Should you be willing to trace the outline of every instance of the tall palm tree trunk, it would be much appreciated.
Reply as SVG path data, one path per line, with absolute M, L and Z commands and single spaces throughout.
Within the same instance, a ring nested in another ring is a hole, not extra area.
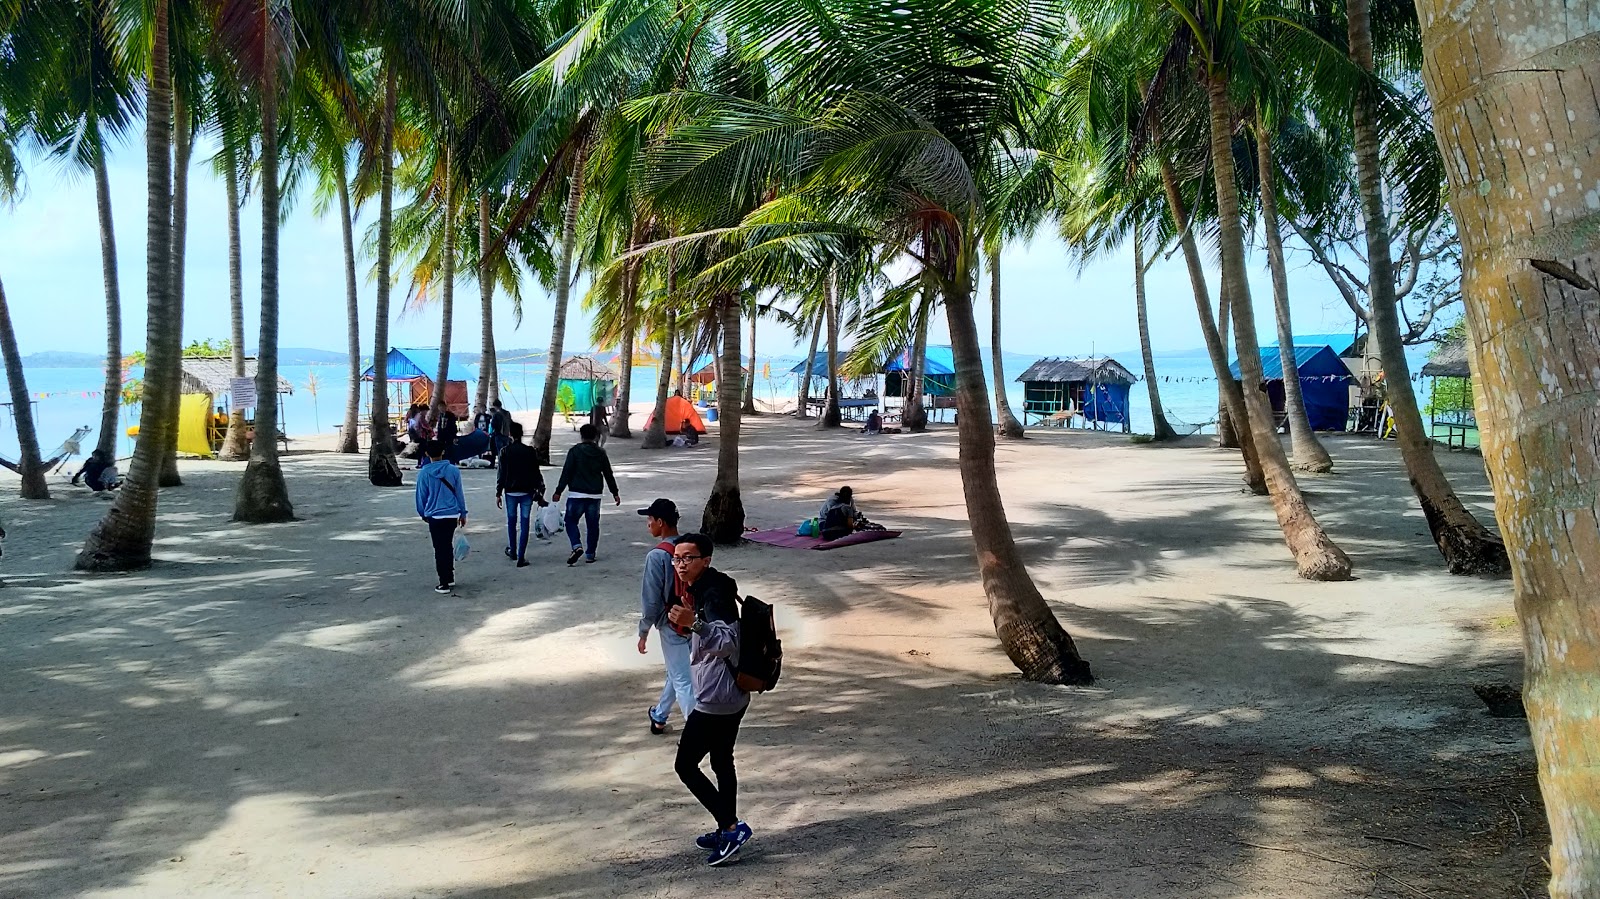
M 441 274 L 441 319 L 440 348 L 432 401 L 431 417 L 437 422 L 441 420 L 447 407 L 449 365 L 453 336 L 455 261 L 455 227 L 454 182 L 452 167 L 451 137 L 447 134 L 445 140 L 443 186 L 443 240 Z
M 229 171 L 225 177 L 225 188 L 228 201 L 230 316 L 230 337 L 231 371 L 234 378 L 246 377 L 246 354 L 243 303 L 241 227 L 237 161 L 231 146 L 224 146 Z M 229 412 L 229 421 L 219 456 L 222 460 L 233 461 L 248 459 L 249 444 L 245 422 L 245 410 L 234 402 Z
M 106 298 L 106 364 L 100 428 L 96 448 L 108 457 L 114 457 L 119 427 L 122 382 L 121 309 L 117 254 L 113 222 L 111 196 L 103 143 L 97 143 L 93 160 L 102 261 Z
M 1555 0 L 1528 3 L 1508 17 L 1505 3 L 1459 4 L 1420 0 L 1418 12 L 1423 25 L 1424 73 L 1448 176 L 1451 204 L 1462 244 L 1463 283 L 1476 407 L 1501 530 L 1508 547 L 1525 653 L 1523 694 L 1550 832 L 1548 893 L 1554 899 L 1588 899 L 1600 893 L 1600 765 L 1596 683 L 1600 681 L 1600 617 L 1596 613 L 1595 573 L 1600 570 L 1600 441 L 1600 339 L 1595 311 L 1600 234 L 1596 229 L 1593 173 L 1600 169 L 1600 106 L 1592 93 L 1575 93 L 1571 86 L 1600 84 L 1600 23 Z M 1529 113 L 1541 100 L 1565 115 L 1542 117 Z
M 477 278 L 479 287 L 481 323 L 479 376 L 473 404 L 473 411 L 480 413 L 488 409 L 490 387 L 495 377 L 494 366 L 493 307 L 494 286 L 492 265 L 489 257 L 491 216 L 490 195 L 485 190 L 478 195 L 478 244 L 480 257 Z
M 343 424 L 338 452 L 353 454 L 359 453 L 359 407 L 362 366 L 361 361 L 359 306 L 352 213 L 348 179 L 344 156 L 341 151 L 337 164 L 338 186 L 344 259 L 346 306 L 348 380 Z
M 1288 290 L 1287 272 L 1278 213 L 1274 158 L 1272 152 L 1270 135 L 1258 115 L 1252 127 L 1256 140 L 1258 179 L 1267 251 L 1272 282 L 1276 325 L 1285 395 L 1285 408 L 1290 430 L 1296 469 L 1323 474 L 1333 469 L 1333 461 L 1312 430 L 1305 404 L 1295 354 Z
M 737 384 L 742 363 L 740 347 L 740 299 L 737 293 L 726 293 L 718 298 L 722 342 L 717 406 L 719 423 L 717 469 L 714 483 L 703 512 L 702 531 L 719 544 L 735 544 L 743 539 L 745 515 L 740 495 L 739 476 L 739 441 L 742 416 L 740 392 L 721 386 Z
M 1146 382 L 1153 423 L 1153 440 L 1166 441 L 1176 439 L 1178 435 L 1166 418 L 1160 395 L 1149 334 L 1146 293 L 1146 262 L 1143 250 L 1143 229 L 1136 226 L 1132 234 L 1135 274 L 1135 300 L 1144 378 Z
M 999 436 L 1008 439 L 1021 439 L 1025 437 L 1025 429 L 1012 412 L 1006 392 L 1007 383 L 1004 370 L 1001 334 L 1001 321 L 1002 307 L 1000 249 L 996 248 L 988 253 L 986 261 L 990 278 L 990 294 L 992 315 L 991 328 L 991 347 L 993 374 L 995 379 L 994 396 Z
M 1164 155 L 1160 162 L 1164 191 L 1175 226 L 1180 235 L 1180 243 L 1188 272 L 1204 342 L 1219 386 L 1223 424 L 1246 421 L 1242 385 L 1231 376 L 1226 345 L 1213 316 L 1203 262 L 1195 239 L 1189 225 L 1189 219 L 1172 163 Z M 1254 442 L 1247 432 L 1236 433 L 1231 444 L 1219 426 L 1219 441 L 1224 447 L 1237 446 L 1241 451 L 1245 466 L 1245 483 L 1254 495 L 1266 495 L 1268 490 Z
M 743 382 L 741 411 L 748 415 L 759 415 L 755 403 L 755 396 L 754 385 L 757 368 L 756 339 L 757 323 L 759 307 L 756 299 L 752 297 L 749 325 L 749 358 L 748 375 L 744 377 Z
M 1376 343 L 1402 458 L 1432 535 L 1452 574 L 1500 573 L 1511 569 L 1504 544 L 1479 523 L 1460 501 L 1438 463 L 1414 393 L 1401 334 L 1388 223 L 1383 200 L 1379 137 L 1369 95 L 1358 92 L 1353 105 L 1356 169 L 1364 222 L 1369 273 L 1370 341 Z M 1367 72 L 1374 70 L 1369 0 L 1351 0 L 1347 9 L 1350 58 Z
M 1262 467 L 1277 518 L 1301 577 L 1313 580 L 1345 580 L 1351 577 L 1348 557 L 1326 536 L 1300 491 L 1273 428 L 1272 416 L 1265 394 L 1255 387 L 1264 381 L 1248 284 L 1244 270 L 1244 238 L 1231 146 L 1233 115 L 1225 75 L 1207 78 L 1211 148 L 1219 218 L 1219 242 L 1222 252 L 1221 293 L 1231 299 L 1234 337 L 1244 390 L 1245 417 Z
M 946 285 L 945 307 L 955 364 L 959 468 L 979 572 L 998 638 L 1011 661 L 1027 679 L 1039 682 L 1083 684 L 1093 682 L 1089 664 L 1079 656 L 1074 643 L 1034 584 L 1015 545 L 999 489 L 994 457 L 996 440 L 992 423 L 975 318 L 970 265 L 963 264 Z
M 840 379 L 838 361 L 840 288 L 836 269 L 827 278 L 825 290 L 825 306 L 824 311 L 827 339 L 826 354 L 826 365 L 828 384 L 825 404 L 814 427 L 818 429 L 831 429 L 842 427 L 842 415 L 840 407 Z
M 242 522 L 263 523 L 290 521 L 294 516 L 278 454 L 278 373 L 280 196 L 278 146 L 278 107 L 276 67 L 269 61 L 264 70 L 261 88 L 261 197 L 262 215 L 260 325 L 258 340 L 256 387 L 257 404 L 250 458 L 238 487 L 233 520 Z
M 546 378 L 542 393 L 532 445 L 545 465 L 549 462 L 550 444 L 560 377 L 564 340 L 572 282 L 573 259 L 577 241 L 577 221 L 583 195 L 583 181 L 588 145 L 586 139 L 577 147 L 564 210 L 560 255 L 558 265 L 554 317 L 551 334 Z
M 646 449 L 658 449 L 666 446 L 666 408 L 673 376 L 673 364 L 676 324 L 676 312 L 668 311 L 667 316 L 666 333 L 660 347 L 660 357 L 657 375 L 657 386 L 654 408 L 651 419 L 645 431 L 642 447 Z
M 913 342 L 909 364 L 905 373 L 906 381 L 903 391 L 902 426 L 909 432 L 922 432 L 926 430 L 928 419 L 923 400 L 924 394 L 925 361 L 927 346 L 927 334 L 931 315 L 932 293 L 925 288 L 914 319 Z
M 389 420 L 387 368 L 388 334 L 390 295 L 390 271 L 392 256 L 393 164 L 396 93 L 396 77 L 392 60 L 385 60 L 385 85 L 381 128 L 380 205 L 378 224 L 378 243 L 375 263 L 377 284 L 374 324 L 373 378 L 371 400 L 371 439 L 368 462 L 368 479 L 375 486 L 402 486 L 403 480 L 396 458 Z
M 643 271 L 642 262 L 635 259 L 629 265 L 624 285 L 623 306 L 623 327 L 619 350 L 621 356 L 615 408 L 610 421 L 610 435 L 619 439 L 631 439 L 631 384 L 634 368 L 633 361 L 638 330 L 638 298 Z M 636 222 L 631 236 L 630 249 L 634 249 L 643 244 L 647 234 L 646 222 Z
M 175 90 L 173 99 L 174 119 L 174 167 L 172 175 L 172 204 L 171 255 L 172 301 L 178 321 L 180 345 L 180 362 L 169 375 L 176 405 L 168 421 L 159 486 L 164 487 L 182 486 L 182 481 L 177 462 L 177 443 L 181 405 L 181 332 L 185 297 L 188 176 L 192 152 L 192 129 L 185 96 Z
M 805 358 L 804 370 L 800 378 L 797 397 L 796 418 L 800 420 L 810 419 L 809 409 L 810 391 L 814 363 L 824 324 L 824 312 L 819 309 L 816 315 L 816 320 L 811 330 L 811 338 L 808 352 Z
M 31 397 L 27 389 L 24 370 L 2 284 L 0 284 L 0 343 L 20 450 L 19 466 L 21 478 L 20 496 L 24 499 L 50 499 L 32 412 Z
M 171 388 L 171 372 L 178 367 L 182 324 L 172 305 L 171 252 L 172 202 L 171 126 L 172 118 L 168 36 L 168 0 L 155 0 L 146 108 L 147 216 L 146 270 L 147 274 L 147 354 L 140 423 L 140 434 L 127 475 L 110 508 L 88 536 L 74 563 L 77 569 L 88 571 L 128 570 L 149 567 L 156 522 L 158 484 L 167 419 L 177 416 L 177 394 Z

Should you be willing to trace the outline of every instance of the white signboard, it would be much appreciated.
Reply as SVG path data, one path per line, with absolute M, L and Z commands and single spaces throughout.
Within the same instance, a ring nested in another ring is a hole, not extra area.
M 232 407 L 236 409 L 254 409 L 257 404 L 255 379 L 251 378 L 233 378 L 230 385 L 231 401 Z

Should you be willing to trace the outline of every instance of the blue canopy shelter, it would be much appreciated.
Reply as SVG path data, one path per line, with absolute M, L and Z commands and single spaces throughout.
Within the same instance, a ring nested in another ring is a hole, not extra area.
M 841 375 L 841 395 L 839 405 L 844 415 L 863 415 L 865 410 L 877 408 L 880 403 L 877 393 L 875 376 L 859 378 L 846 378 Z M 814 384 L 810 385 L 807 394 L 808 407 L 815 407 L 819 412 L 826 404 L 828 368 L 828 359 L 826 350 L 819 350 L 812 357 L 809 374 L 804 376 L 825 381 L 820 390 Z M 843 349 L 835 352 L 835 369 L 843 369 L 849 353 Z M 806 371 L 806 363 L 802 360 L 789 370 L 790 374 L 800 376 Z
M 1297 344 L 1293 348 L 1295 366 L 1307 415 L 1313 430 L 1345 431 L 1349 417 L 1350 387 L 1354 380 L 1349 369 L 1331 345 L 1325 344 Z M 1259 387 L 1269 395 L 1274 413 L 1280 416 L 1284 413 L 1285 399 L 1280 348 L 1276 346 L 1264 346 L 1259 353 L 1265 381 Z M 1236 359 L 1229 368 L 1233 378 L 1241 379 L 1239 364 Z

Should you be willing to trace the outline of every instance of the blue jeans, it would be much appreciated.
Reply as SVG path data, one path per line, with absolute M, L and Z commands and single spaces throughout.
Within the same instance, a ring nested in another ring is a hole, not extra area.
M 506 494 L 504 497 L 507 522 L 508 541 L 507 546 L 515 549 L 515 557 L 519 560 L 524 559 L 530 531 L 530 522 L 534 501 L 531 494 Z M 520 521 L 520 535 L 518 528 Z
M 648 712 L 653 721 L 664 724 L 668 718 L 675 698 L 685 719 L 695 709 L 695 699 L 691 677 L 690 654 L 690 641 L 670 630 L 661 630 L 660 641 L 666 669 L 666 680 L 658 702 Z
M 580 516 L 586 518 L 587 558 L 595 558 L 599 533 L 600 499 L 583 499 L 570 497 L 566 500 L 565 521 L 565 528 L 572 549 L 576 550 L 584 548 L 579 538 L 578 521 Z

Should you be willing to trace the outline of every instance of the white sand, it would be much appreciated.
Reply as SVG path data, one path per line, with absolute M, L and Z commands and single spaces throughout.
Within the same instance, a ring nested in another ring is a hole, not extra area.
M 106 503 L 62 484 L 51 504 L 0 500 L 8 530 L 0 622 L 0 896 L 1195 896 L 1309 897 L 1414 895 L 1392 878 L 1437 897 L 1506 895 L 1538 887 L 1542 823 L 1524 722 L 1486 718 L 1470 684 L 1519 679 L 1508 582 L 1444 575 L 1391 445 L 1333 439 L 1337 474 L 1305 481 L 1317 511 L 1353 558 L 1360 580 L 1327 586 L 1297 580 L 1266 501 L 1238 491 L 1235 457 L 1196 440 L 1175 448 L 1133 446 L 1120 436 L 1048 432 L 998 451 L 1009 516 L 1031 572 L 1101 679 L 1092 689 L 1021 683 L 998 648 L 971 561 L 951 428 L 873 440 L 767 416 L 747 423 L 742 492 L 751 525 L 782 526 L 813 514 L 831 488 L 851 483 L 865 513 L 907 535 L 826 554 L 753 545 L 717 551 L 716 564 L 777 607 L 788 658 L 779 690 L 756 698 L 740 740 L 741 810 L 757 834 L 736 867 L 709 872 L 690 842 L 711 823 L 671 772 L 675 736 L 650 737 L 643 712 L 661 686 L 660 656 L 634 653 L 640 560 L 651 542 L 634 510 L 658 495 L 674 497 L 696 523 L 714 470 L 716 446 L 654 452 L 612 441 L 625 506 L 605 506 L 600 563 L 567 568 L 559 544 L 529 549 L 535 566 L 519 571 L 504 559 L 490 471 L 466 471 L 474 547 L 454 597 L 435 596 L 426 533 L 414 517 L 411 489 L 377 490 L 364 481 L 364 458 L 294 454 L 284 464 L 300 522 L 249 528 L 228 521 L 240 465 L 185 463 L 186 486 L 164 493 L 155 569 L 122 577 L 73 574 L 71 555 Z M 1448 471 L 1479 508 L 1489 500 L 1477 456 L 1446 455 Z M 558 422 L 558 449 L 574 437 Z

